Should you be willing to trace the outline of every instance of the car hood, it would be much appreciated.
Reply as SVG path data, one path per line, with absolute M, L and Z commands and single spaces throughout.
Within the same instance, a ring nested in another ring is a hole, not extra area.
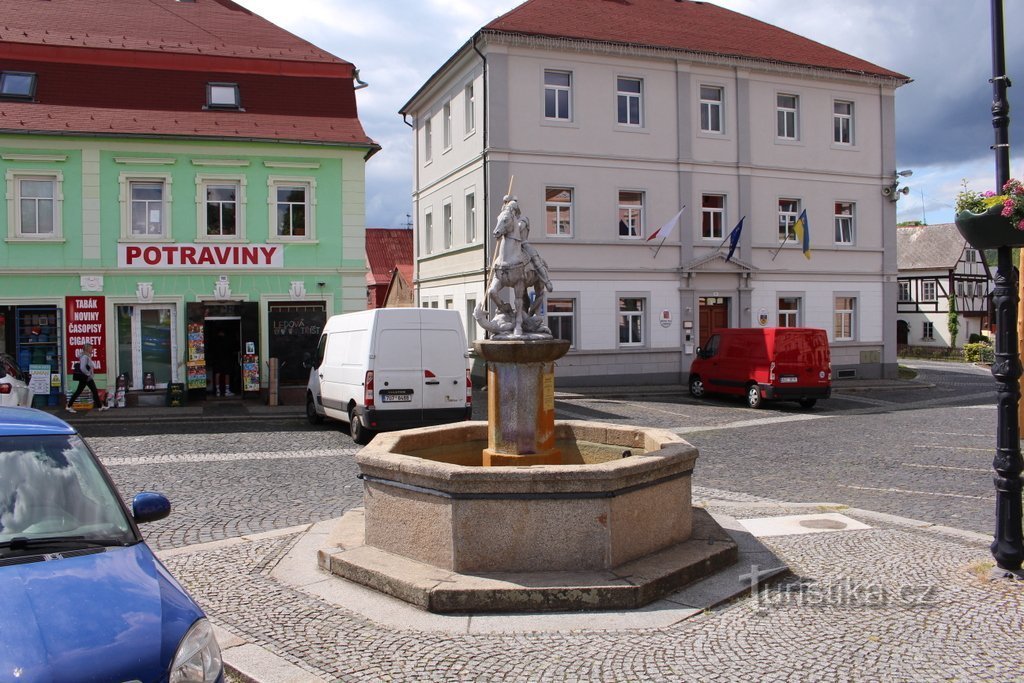
M 0 564 L 0 669 L 0 679 L 42 683 L 74 680 L 113 683 L 136 680 L 149 681 L 164 680 L 181 637 L 203 613 L 155 557 L 144 542 L 130 547 L 109 548 L 102 552 L 70 557 L 51 555 L 18 564 Z

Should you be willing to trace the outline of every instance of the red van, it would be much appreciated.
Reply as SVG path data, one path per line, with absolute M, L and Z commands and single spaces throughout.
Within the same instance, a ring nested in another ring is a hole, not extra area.
M 761 407 L 763 400 L 794 400 L 805 408 L 812 408 L 818 399 L 829 398 L 831 391 L 831 370 L 829 346 L 826 331 L 821 329 L 780 327 L 776 328 L 721 328 L 713 330 L 706 347 L 699 347 L 690 368 L 689 389 L 691 395 L 699 398 L 708 393 L 745 395 L 750 408 Z

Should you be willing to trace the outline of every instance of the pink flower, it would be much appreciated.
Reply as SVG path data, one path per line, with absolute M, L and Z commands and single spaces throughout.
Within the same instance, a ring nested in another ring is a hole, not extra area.
M 993 197 L 996 196 L 995 192 L 990 190 L 986 190 L 986 191 L 982 193 L 982 197 L 987 198 Z

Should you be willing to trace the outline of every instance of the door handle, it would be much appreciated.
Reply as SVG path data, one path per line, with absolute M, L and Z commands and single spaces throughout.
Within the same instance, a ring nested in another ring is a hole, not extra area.
M 438 385 L 440 384 L 439 380 L 429 380 L 425 382 L 425 384 L 430 385 Z
M 318 377 L 323 380 L 324 376 L 322 373 L 318 373 Z

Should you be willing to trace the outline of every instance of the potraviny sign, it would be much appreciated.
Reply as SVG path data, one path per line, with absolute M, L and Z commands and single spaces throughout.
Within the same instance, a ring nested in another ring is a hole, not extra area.
M 284 244 L 202 244 L 176 243 L 172 244 L 120 244 L 118 248 L 119 268 L 283 268 Z

